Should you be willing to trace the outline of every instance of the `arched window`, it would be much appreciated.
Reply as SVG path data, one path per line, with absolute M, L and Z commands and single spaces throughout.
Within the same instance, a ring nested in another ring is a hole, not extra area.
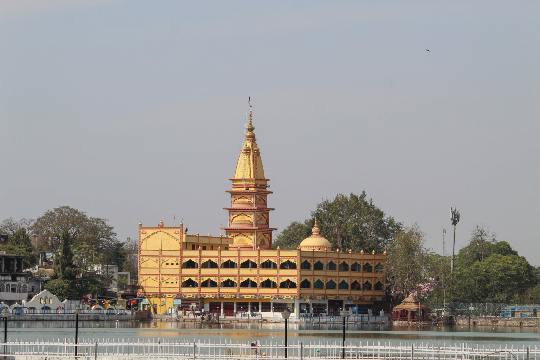
M 379 281 L 375 284 L 374 289 L 379 291 L 384 289 L 384 287 L 383 283 L 382 283 Z
M 329 280 L 326 284 L 326 288 L 329 289 L 336 289 L 336 284 L 333 280 Z
M 372 285 L 371 282 L 367 281 L 363 284 L 362 289 L 366 291 L 366 290 L 370 290 L 372 289 Z
M 276 288 L 277 286 L 276 282 L 273 281 L 269 279 L 267 279 L 261 282 L 261 287 L 264 288 Z
M 268 269 L 276 269 L 277 267 L 276 263 L 270 260 L 267 260 L 262 263 L 261 264 L 261 268 Z
M 379 273 L 384 271 L 384 265 L 380 263 L 378 263 L 375 267 L 375 272 L 378 272 Z
M 236 282 L 230 279 L 225 279 L 221 284 L 222 287 L 226 288 L 230 288 L 235 287 L 237 286 Z
M 295 288 L 297 287 L 296 283 L 292 281 L 289 279 L 286 280 L 280 283 L 280 288 Z
M 347 290 L 349 289 L 349 285 L 347 281 L 343 280 L 339 283 L 339 289 L 342 290 Z
M 253 261 L 251 260 L 247 260 L 243 262 L 242 262 L 240 267 L 243 268 L 257 268 L 257 264 Z
M 240 283 L 240 287 L 245 288 L 256 288 L 257 286 L 256 282 L 248 278 Z
M 217 287 L 217 282 L 216 282 L 211 279 L 207 279 L 201 283 L 201 287 L 209 288 Z
M 358 262 L 354 262 L 351 266 L 351 271 L 356 272 L 360 272 L 361 268 L 360 264 Z
M 351 284 L 351 290 L 358 291 L 360 291 L 361 290 L 361 286 L 359 282 L 357 281 L 353 281 Z
M 203 262 L 201 266 L 201 268 L 209 269 L 210 268 L 218 268 L 218 267 L 217 263 L 211 260 L 206 260 L 208 261 Z
M 315 262 L 314 266 L 314 270 L 319 271 L 325 270 L 324 269 L 324 267 L 322 262 L 320 261 L 316 261 L 318 262 Z
M 332 261 L 328 262 L 327 266 L 327 270 L 334 271 L 335 271 L 337 267 L 336 268 L 336 264 Z
M 317 289 L 323 289 L 324 287 L 324 282 L 319 279 L 317 279 L 314 283 L 314 288 Z
M 369 263 L 365 263 L 363 266 L 363 272 L 372 272 L 373 270 L 373 268 L 371 264 Z
M 190 278 L 186 280 L 181 284 L 181 286 L 187 288 L 191 288 L 198 287 L 198 283 L 192 279 Z
M 301 263 L 301 269 L 304 270 L 310 270 L 311 268 L 311 263 L 308 261 L 306 260 Z
M 296 264 L 293 262 L 289 260 L 285 260 L 287 261 L 281 263 L 280 265 L 280 269 L 296 269 Z
M 300 288 L 305 288 L 303 289 L 310 288 L 311 288 L 311 284 L 309 280 L 305 279 L 301 281 Z
M 182 268 L 187 269 L 193 269 L 198 267 L 198 264 L 194 261 L 190 259 L 189 259 L 182 264 Z
M 236 268 L 237 264 L 233 261 L 231 260 L 227 260 L 223 262 L 222 261 L 221 267 L 224 268 Z
M 349 271 L 349 267 L 348 263 L 347 263 L 344 261 L 339 264 L 339 271 L 341 272 L 345 272 Z

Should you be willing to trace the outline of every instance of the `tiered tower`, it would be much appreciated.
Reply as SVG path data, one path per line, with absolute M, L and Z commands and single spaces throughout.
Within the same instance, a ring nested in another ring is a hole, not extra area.
M 230 247 L 250 249 L 270 249 L 272 242 L 272 231 L 276 229 L 269 227 L 269 214 L 272 209 L 267 207 L 267 196 L 272 193 L 268 189 L 268 181 L 265 177 L 259 148 L 256 142 L 253 123 L 253 110 L 250 104 L 244 142 L 238 159 L 234 176 L 231 180 L 232 184 L 231 190 L 227 191 L 231 196 L 231 207 L 225 209 L 229 212 L 228 225 L 225 229 L 227 236 L 234 239 Z

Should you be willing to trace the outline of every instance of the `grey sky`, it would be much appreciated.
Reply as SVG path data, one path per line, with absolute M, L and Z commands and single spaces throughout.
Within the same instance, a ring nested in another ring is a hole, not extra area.
M 367 191 L 379 207 L 406 224 L 418 223 L 433 249 L 440 251 L 442 227 L 449 229 L 450 205 L 456 205 L 462 212 L 457 245 L 463 247 L 476 223 L 484 225 L 514 246 L 533 263 L 540 266 L 540 244 L 537 225 L 540 212 L 540 70 L 540 3 L 536 1 L 460 1 L 234 2 L 20 0 L 0 2 L 0 151 L 2 158 L 0 217 L 37 217 L 47 209 L 66 204 L 110 220 L 121 237 L 135 236 L 138 221 L 151 224 L 183 217 L 191 232 L 217 233 L 226 220 L 227 190 L 241 144 L 248 96 L 254 97 L 256 132 L 272 191 L 272 224 L 281 229 L 291 221 L 305 219 L 320 200 L 340 193 Z

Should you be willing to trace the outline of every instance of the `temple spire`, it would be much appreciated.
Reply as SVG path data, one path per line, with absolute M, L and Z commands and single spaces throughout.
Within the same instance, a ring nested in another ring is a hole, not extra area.
M 267 181 L 264 175 L 264 171 L 259 148 L 256 142 L 253 123 L 253 108 L 251 103 L 251 99 L 249 96 L 248 101 L 249 109 L 247 115 L 247 120 L 245 138 L 239 156 L 235 172 L 234 179 L 241 179 L 244 181 L 248 179 L 252 181 Z
M 231 206 L 225 209 L 229 212 L 228 225 L 225 229 L 227 236 L 233 238 L 233 242 L 230 246 L 231 248 L 262 249 L 270 249 L 272 244 L 272 233 L 275 229 L 269 226 L 271 208 L 267 204 L 267 196 L 272 193 L 268 189 L 268 180 L 265 176 L 260 150 L 256 141 L 253 123 L 253 108 L 250 97 L 248 99 L 249 110 L 248 108 L 245 136 L 239 153 L 234 175 L 231 179 L 232 187 L 228 191 L 231 196 Z

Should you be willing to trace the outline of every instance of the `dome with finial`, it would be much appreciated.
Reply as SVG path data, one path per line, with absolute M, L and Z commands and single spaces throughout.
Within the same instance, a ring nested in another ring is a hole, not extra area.
M 330 251 L 332 246 L 330 242 L 320 234 L 320 229 L 319 229 L 317 220 L 315 219 L 314 225 L 312 229 L 312 235 L 302 241 L 299 246 L 300 250 L 307 251 Z

